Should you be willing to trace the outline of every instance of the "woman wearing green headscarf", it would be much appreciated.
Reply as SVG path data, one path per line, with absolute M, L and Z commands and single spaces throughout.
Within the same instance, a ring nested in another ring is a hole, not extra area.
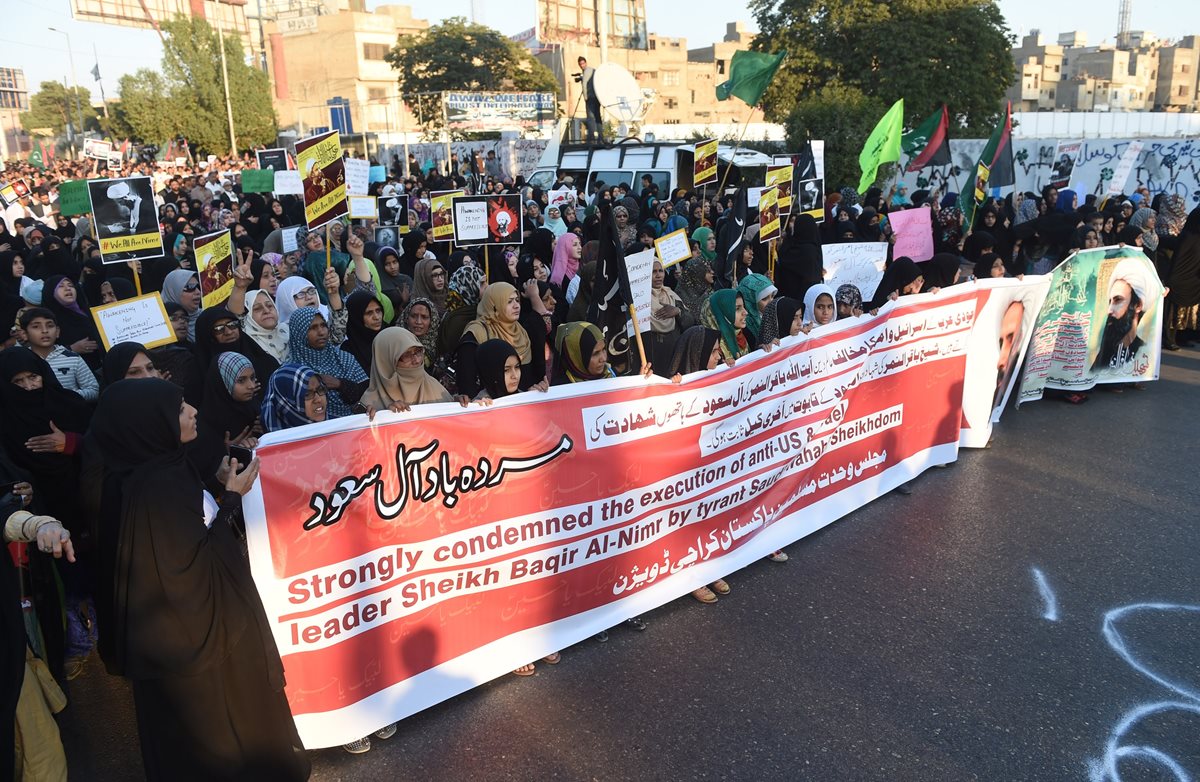
M 711 264 L 715 261 L 717 256 L 716 249 L 716 238 L 713 230 L 705 225 L 696 229 L 691 235 L 691 239 L 699 245 L 701 256 L 703 259 Z
M 721 332 L 721 354 L 724 359 L 735 360 L 749 353 L 753 348 L 746 331 L 747 313 L 741 292 L 731 289 L 722 289 L 714 292 L 708 299 L 701 314 L 701 322 L 704 326 Z
M 746 328 L 757 338 L 761 332 L 763 312 L 775 297 L 777 289 L 770 279 L 764 275 L 757 273 L 752 273 L 742 278 L 738 285 L 738 290 L 741 294 L 747 311 Z
M 602 333 L 598 327 L 588 322 L 571 322 L 560 325 L 555 333 L 554 342 L 558 360 L 555 363 L 555 374 L 554 385 L 560 385 L 616 376 L 608 362 L 606 344 Z

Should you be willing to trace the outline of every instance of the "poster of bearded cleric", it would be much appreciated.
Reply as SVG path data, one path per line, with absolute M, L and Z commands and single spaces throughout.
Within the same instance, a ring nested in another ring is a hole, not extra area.
M 1127 383 L 1159 379 L 1163 288 L 1153 265 L 1139 247 L 1107 247 L 1077 252 L 1056 268 L 1051 276 L 1050 291 L 1039 314 L 1029 348 L 1017 404 L 1042 398 L 1044 388 L 1084 391 L 1100 383 Z
M 348 213 L 345 168 L 338 131 L 329 131 L 296 142 L 296 162 L 302 178 L 305 220 L 308 227 L 313 229 Z
M 102 260 L 105 264 L 160 257 L 165 255 L 157 218 L 152 182 L 149 177 L 129 177 L 116 179 L 87 180 L 92 218 L 98 237 Z
M 455 244 L 463 246 L 521 244 L 523 240 L 520 199 L 519 193 L 502 195 L 458 196 L 453 199 L 453 227 Z

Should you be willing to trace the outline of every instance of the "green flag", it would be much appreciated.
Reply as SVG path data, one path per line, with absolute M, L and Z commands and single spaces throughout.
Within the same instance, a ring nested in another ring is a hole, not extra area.
M 758 104 L 786 55 L 786 52 L 766 53 L 739 50 L 733 55 L 729 68 L 729 79 L 716 87 L 716 98 L 723 101 L 735 95 L 751 107 Z
M 858 188 L 859 192 L 863 192 L 874 183 L 880 165 L 887 162 L 897 162 L 900 158 L 904 107 L 903 99 L 899 99 L 880 120 L 868 138 L 859 156 L 860 167 L 862 174 Z
M 28 162 L 33 165 L 44 171 L 45 167 L 41 151 L 37 148 L 34 148 L 28 158 Z
M 275 170 L 269 169 L 247 169 L 243 170 L 241 179 L 242 193 L 260 193 L 273 191 Z

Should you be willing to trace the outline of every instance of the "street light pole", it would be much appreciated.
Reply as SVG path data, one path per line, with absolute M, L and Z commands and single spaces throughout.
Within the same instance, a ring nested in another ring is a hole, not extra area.
M 83 130 L 83 123 L 79 99 L 79 91 L 78 89 L 69 34 L 64 31 L 48 26 L 48 30 L 64 35 L 67 41 L 70 68 L 71 72 L 72 89 L 74 92 L 74 101 L 77 126 L 73 146 L 77 154 L 80 148 L 78 139 Z
M 228 77 L 225 51 L 223 43 L 223 33 L 219 26 L 217 28 L 224 93 L 231 147 L 231 157 L 237 158 L 237 145 L 235 133 L 233 115 L 230 97 Z

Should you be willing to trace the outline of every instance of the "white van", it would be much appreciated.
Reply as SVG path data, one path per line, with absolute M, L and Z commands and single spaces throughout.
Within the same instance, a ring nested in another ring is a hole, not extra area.
M 693 187 L 694 155 L 695 145 L 672 142 L 641 142 L 633 138 L 608 147 L 602 147 L 552 142 L 543 153 L 537 169 L 528 179 L 529 184 L 547 191 L 551 188 L 559 172 L 573 177 L 576 188 L 582 190 L 589 201 L 597 190 L 624 182 L 634 194 L 641 193 L 641 176 L 649 174 L 663 198 L 680 188 L 690 191 Z M 739 148 L 735 155 L 733 146 L 719 145 L 718 150 L 718 183 L 700 187 L 702 193 L 707 187 L 714 191 L 724 176 L 726 189 L 745 184 L 751 187 L 761 187 L 764 183 L 766 166 L 771 162 L 771 156 L 752 150 Z

